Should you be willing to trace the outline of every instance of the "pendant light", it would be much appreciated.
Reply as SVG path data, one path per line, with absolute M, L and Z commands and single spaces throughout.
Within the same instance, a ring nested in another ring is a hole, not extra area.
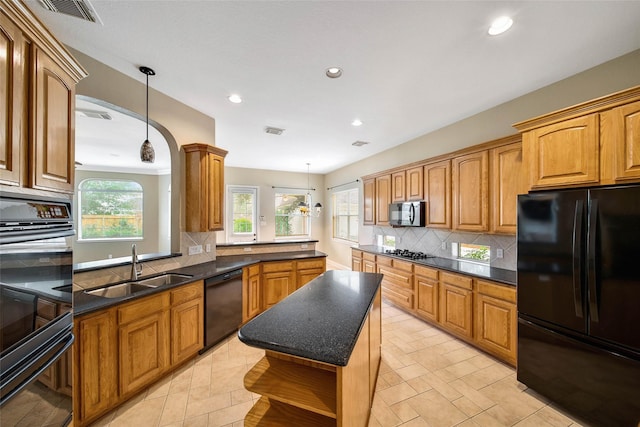
M 303 216 L 312 216 L 317 217 L 321 214 L 322 206 L 319 202 L 314 205 L 314 211 L 312 212 L 310 211 L 308 202 L 302 201 L 304 202 L 300 202 L 298 206 L 300 211 Z M 310 173 L 309 171 L 310 163 L 306 163 L 308 171 L 307 172 L 307 200 L 309 201 L 311 200 L 310 189 Z
M 147 163 L 153 163 L 155 159 L 155 152 L 151 143 L 149 140 L 149 76 L 156 75 L 153 69 L 143 66 L 142 65 L 139 69 L 142 73 L 146 75 L 146 124 L 147 130 L 146 135 L 146 139 L 143 143 L 140 149 L 140 157 L 142 162 Z

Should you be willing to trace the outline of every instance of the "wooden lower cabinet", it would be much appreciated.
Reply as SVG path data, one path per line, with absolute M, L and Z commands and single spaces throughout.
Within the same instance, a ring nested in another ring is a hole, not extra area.
M 202 280 L 93 313 L 74 318 L 76 340 L 73 351 L 74 363 L 74 426 L 85 426 L 92 422 L 197 354 L 204 344 L 204 284 Z
M 515 288 L 510 288 L 484 280 L 477 280 L 477 290 L 475 304 L 475 343 L 486 351 L 514 365 L 516 364 L 517 348 L 517 321 L 516 292 Z
M 262 311 L 262 291 L 260 269 L 260 264 L 256 264 L 243 269 L 243 322 L 246 322 L 257 315 Z
M 415 276 L 414 276 L 417 299 L 416 311 L 418 315 L 433 322 L 438 322 L 438 312 L 439 305 L 438 301 L 439 295 L 439 270 L 423 266 L 415 265 L 414 270 Z
M 352 249 L 352 256 L 351 269 L 352 271 L 361 272 L 363 271 L 363 252 L 358 250 Z
M 74 318 L 74 325 L 76 340 L 74 347 L 74 367 L 75 371 L 73 392 L 74 418 L 74 425 L 86 425 L 108 411 L 115 406 L 118 400 L 117 330 L 116 323 L 115 308 Z
M 375 273 L 377 272 L 376 259 L 376 255 L 375 255 L 368 253 L 364 253 L 363 256 L 363 260 L 362 271 L 364 272 Z
M 263 263 L 262 268 L 263 304 L 265 310 L 276 304 L 284 298 L 295 289 L 295 275 L 293 263 L 290 261 L 272 262 Z
M 386 256 L 377 255 L 378 272 L 384 274 L 382 285 L 382 296 L 387 302 L 440 328 L 487 352 L 505 362 L 515 366 L 516 362 L 517 330 L 516 287 L 429 267 L 420 264 L 397 260 Z M 377 256 L 363 251 L 363 260 L 368 256 Z M 413 266 L 413 273 L 409 273 L 406 263 Z M 394 264 L 403 268 L 393 268 Z M 413 288 L 409 287 L 408 283 L 413 283 Z
M 326 262 L 325 258 L 321 258 L 317 259 L 303 260 L 296 261 L 296 289 L 300 288 L 318 276 L 322 274 L 326 271 Z
M 244 418 L 244 426 L 301 426 L 364 427 L 368 424 L 377 375 L 380 363 L 381 322 L 380 311 L 380 292 L 378 292 L 346 366 L 331 365 L 267 350 L 264 357 L 244 376 L 245 389 L 262 396 Z

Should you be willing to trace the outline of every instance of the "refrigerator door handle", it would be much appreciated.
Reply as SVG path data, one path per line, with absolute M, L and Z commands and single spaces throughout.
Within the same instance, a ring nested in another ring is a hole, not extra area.
M 592 321 L 599 322 L 598 308 L 599 304 L 597 292 L 596 261 L 596 231 L 597 223 L 598 203 L 598 199 L 592 199 L 590 205 L 589 220 L 587 256 L 588 260 L 588 287 L 589 301 L 590 317 Z
M 584 316 L 583 310 L 582 281 L 582 249 L 583 245 L 582 241 L 583 237 L 583 220 L 584 204 L 583 200 L 577 200 L 576 202 L 574 215 L 572 243 L 573 267 L 573 292 L 575 313 L 577 317 L 583 318 Z

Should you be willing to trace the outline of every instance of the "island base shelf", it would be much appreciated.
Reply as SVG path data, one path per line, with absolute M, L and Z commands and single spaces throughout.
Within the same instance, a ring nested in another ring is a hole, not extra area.
M 271 401 L 276 401 L 293 406 L 331 418 L 336 419 L 337 410 L 336 391 L 336 373 L 315 367 L 305 365 L 286 355 L 279 356 L 276 352 L 269 352 L 244 376 L 244 385 L 247 390 L 266 397 Z
M 245 417 L 244 422 L 244 427 L 289 427 L 294 426 L 317 427 L 337 427 L 337 420 L 290 405 L 281 402 L 275 401 L 263 396 L 255 404 Z

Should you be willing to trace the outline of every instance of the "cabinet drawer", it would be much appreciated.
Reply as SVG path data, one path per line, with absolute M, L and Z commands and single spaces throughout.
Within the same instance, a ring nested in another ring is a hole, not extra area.
M 383 285 L 386 284 L 390 284 L 395 286 L 400 287 L 413 291 L 413 284 L 412 275 L 401 270 L 397 270 L 386 266 L 378 266 L 378 272 L 384 276 L 382 280 Z
M 378 256 L 377 259 L 377 264 L 391 267 L 393 264 L 393 259 L 389 257 L 383 256 Z
M 478 293 L 489 296 L 509 302 L 516 303 L 516 288 L 511 286 L 499 284 L 482 280 L 477 280 L 477 289 Z
M 472 290 L 472 278 L 458 275 L 449 273 L 441 272 L 440 279 L 443 283 L 445 283 L 466 289 Z
M 414 271 L 415 275 L 418 275 L 426 278 L 430 278 L 436 280 L 438 279 L 438 270 L 433 268 L 426 267 L 419 265 L 414 265 Z
M 414 302 L 414 296 L 412 292 L 393 286 L 390 286 L 383 284 L 382 289 L 382 294 L 384 298 L 399 306 L 404 307 L 410 310 L 413 310 Z
M 262 272 L 265 273 L 275 272 L 290 271 L 293 269 L 292 264 L 289 260 L 285 262 L 274 262 L 264 263 L 262 267 Z
M 323 268 L 324 268 L 325 264 L 325 260 L 323 259 L 313 259 L 309 260 L 303 260 L 297 261 L 297 268 L 300 269 Z
M 259 275 L 260 273 L 260 264 L 256 264 L 248 267 L 248 275 L 251 276 Z
M 363 251 L 352 249 L 352 257 L 357 258 L 362 258 L 363 256 Z
M 169 292 L 165 292 L 161 294 L 152 296 L 118 307 L 117 312 L 117 319 L 119 324 L 124 324 L 147 316 L 154 313 L 169 308 Z
M 367 261 L 377 262 L 376 261 L 376 256 L 377 255 L 365 252 L 363 254 L 363 259 Z M 385 257 L 379 257 L 382 259 Z
M 411 262 L 403 261 L 395 259 L 392 259 L 392 266 L 397 269 L 409 272 L 413 272 L 413 270 L 414 264 Z
M 57 303 L 46 300 L 41 299 L 43 298 L 37 298 L 37 315 L 45 319 L 50 320 L 55 319 L 57 312 Z
M 190 300 L 198 298 L 202 298 L 204 291 L 203 289 L 204 285 L 202 280 L 189 284 L 188 284 L 171 291 L 171 305 L 175 305 Z

